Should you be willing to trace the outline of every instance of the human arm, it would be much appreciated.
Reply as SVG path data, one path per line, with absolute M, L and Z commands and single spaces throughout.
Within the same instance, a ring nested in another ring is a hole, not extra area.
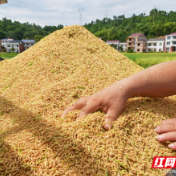
M 171 61 L 169 62 L 165 62 L 151 67 L 129 77 L 121 80 L 102 90 L 88 97 L 81 99 L 71 106 L 67 108 L 64 112 L 62 116 L 65 116 L 69 112 L 76 109 L 82 109 L 79 115 L 81 117 L 94 112 L 97 110 L 101 110 L 105 113 L 107 113 L 104 128 L 107 130 L 111 128 L 112 122 L 116 120 L 125 107 L 128 99 L 134 97 L 138 96 L 145 97 L 163 97 L 170 96 L 176 94 L 176 61 Z M 171 135 L 168 127 L 164 133 L 168 133 L 165 138 L 166 141 L 168 135 Z M 156 133 L 162 134 L 162 131 L 158 131 L 156 128 Z M 176 128 L 174 131 L 175 137 L 176 135 Z M 175 139 L 176 142 L 176 137 Z

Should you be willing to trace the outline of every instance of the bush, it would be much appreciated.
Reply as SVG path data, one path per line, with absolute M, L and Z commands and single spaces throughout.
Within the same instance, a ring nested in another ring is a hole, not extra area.
M 134 53 L 134 50 L 133 49 L 129 49 L 128 48 L 127 53 Z
M 117 50 L 117 44 L 110 44 L 110 46 Z

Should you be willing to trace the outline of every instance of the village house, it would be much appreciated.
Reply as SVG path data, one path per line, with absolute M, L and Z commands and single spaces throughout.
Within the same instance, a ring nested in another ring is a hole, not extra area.
M 35 44 L 35 40 L 31 39 L 24 39 L 20 40 L 24 43 L 24 46 L 25 50 L 26 50 Z
M 151 51 L 156 52 L 160 52 L 164 51 L 165 45 L 165 38 L 152 38 L 154 39 L 149 39 L 147 42 L 147 47 L 146 51 L 149 52 Z
M 176 32 L 168 35 L 166 35 L 166 45 L 165 43 L 166 47 L 165 45 L 165 51 L 172 52 L 176 52 Z
M 11 38 L 6 38 L 8 39 L 2 39 L 0 43 L 0 53 L 2 50 L 2 45 L 6 50 L 6 52 L 12 52 L 12 48 L 14 48 L 14 52 L 19 53 L 23 52 L 24 50 L 28 50 L 27 49 L 35 44 L 35 40 L 31 39 L 15 40 Z
M 118 46 L 117 47 L 116 49 L 118 50 L 120 43 L 120 41 L 118 40 L 110 40 L 105 42 L 109 45 L 113 44 Z
M 119 46 L 120 47 L 122 47 L 122 51 L 126 51 L 126 43 L 125 42 L 121 42 Z
M 12 52 L 12 48 L 14 48 L 14 52 L 19 53 L 23 52 L 25 50 L 24 45 L 24 43 L 22 41 L 18 40 L 11 40 L 13 41 L 8 41 L 5 43 L 4 44 L 5 49 L 6 47 L 6 52 Z
M 1 45 L 5 47 L 6 43 L 9 41 L 13 41 L 13 39 L 11 38 L 5 38 L 7 39 L 2 39 L 0 43 L 1 43 Z
M 146 36 L 142 33 L 135 33 L 126 38 L 127 48 L 127 50 L 131 49 L 132 50 L 135 52 L 146 52 L 146 46 L 147 40 Z

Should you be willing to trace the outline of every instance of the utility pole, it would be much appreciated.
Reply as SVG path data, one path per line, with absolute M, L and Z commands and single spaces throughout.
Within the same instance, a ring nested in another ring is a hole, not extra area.
M 8 3 L 8 1 L 6 0 L 0 0 L 0 4 Z
M 80 24 L 82 27 L 82 15 L 85 10 L 84 11 L 84 7 L 79 9 L 78 10 L 79 14 L 80 12 Z

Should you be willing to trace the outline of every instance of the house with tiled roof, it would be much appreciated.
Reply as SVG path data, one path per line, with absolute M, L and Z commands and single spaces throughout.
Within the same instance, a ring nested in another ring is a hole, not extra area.
M 127 50 L 131 49 L 132 50 L 135 52 L 146 52 L 146 46 L 147 40 L 146 36 L 142 33 L 135 33 L 126 38 L 126 41 L 127 45 L 126 43 Z
M 166 35 L 166 44 L 165 51 L 172 52 L 176 52 L 176 32 L 175 32 L 173 33 L 172 33 L 168 35 Z

